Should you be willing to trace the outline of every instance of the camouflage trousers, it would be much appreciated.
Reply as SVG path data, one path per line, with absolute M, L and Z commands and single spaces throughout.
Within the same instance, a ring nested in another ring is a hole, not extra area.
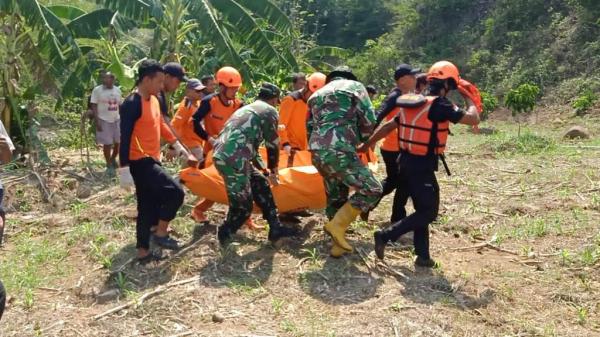
M 251 214 L 254 201 L 259 206 L 262 211 L 263 217 L 269 224 L 270 228 L 276 228 L 280 226 L 277 208 L 267 178 L 259 171 L 250 164 L 246 165 L 241 171 L 233 168 L 222 161 L 216 160 L 214 164 L 224 181 L 227 192 L 229 207 L 226 219 L 221 229 L 233 234 L 243 225 Z
M 373 174 L 361 161 L 356 153 L 318 150 L 320 151 L 312 151 L 312 162 L 324 179 L 325 189 L 327 197 L 327 203 L 326 214 L 328 218 L 332 219 L 338 209 L 342 207 L 345 203 L 349 201 L 353 207 L 359 209 L 364 212 L 370 211 L 377 203 L 382 193 L 382 187 L 380 183 Z M 350 188 L 354 189 L 354 194 L 349 198 L 349 192 Z

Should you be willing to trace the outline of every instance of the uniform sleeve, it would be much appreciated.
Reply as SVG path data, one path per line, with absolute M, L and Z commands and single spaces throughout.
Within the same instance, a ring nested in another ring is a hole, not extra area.
M 429 119 L 433 122 L 442 122 L 449 121 L 455 124 L 459 122 L 465 115 L 465 111 L 451 102 L 449 99 L 440 97 L 435 100 L 432 104 L 429 114 Z
M 358 124 L 360 135 L 360 142 L 366 142 L 371 135 L 376 125 L 376 119 L 374 109 L 365 87 L 361 84 L 359 90 L 355 93 L 356 106 L 358 114 Z
M 176 142 L 177 138 L 173 133 L 166 119 L 166 115 L 161 115 L 160 129 L 161 137 L 169 143 L 171 144 Z
M 280 143 L 281 141 L 282 146 L 289 144 L 288 128 L 290 124 L 293 106 L 294 101 L 292 97 L 286 96 L 282 101 L 280 106 L 279 123 L 279 135 L 281 138 Z
M 399 96 L 400 96 L 400 92 L 398 90 L 394 90 L 386 97 L 378 111 L 377 111 L 376 115 L 377 121 L 376 119 L 377 124 L 379 124 L 388 116 L 390 112 L 394 110 L 396 106 L 396 101 Z
M 309 100 L 307 115 L 306 121 L 307 139 L 310 144 L 310 139 L 312 132 L 314 128 L 314 124 L 312 110 L 312 103 L 311 105 Z
M 267 165 L 269 169 L 273 170 L 278 168 L 279 164 L 279 147 L 280 143 L 279 136 L 277 130 L 278 122 L 277 113 L 274 107 L 271 112 L 269 112 L 263 126 L 263 135 L 265 140 L 265 144 L 267 151 Z
M 98 104 L 100 98 L 99 96 L 99 92 L 98 87 L 97 87 L 93 89 L 90 99 L 90 103 L 93 104 Z
M 126 99 L 120 107 L 120 119 L 121 141 L 119 152 L 120 163 L 121 167 L 129 165 L 129 156 L 132 136 L 136 121 L 141 117 L 141 101 L 132 98 L 130 99 Z
M 204 128 L 202 124 L 203 119 L 207 116 L 211 108 L 209 100 L 202 100 L 200 106 L 194 114 L 193 117 L 193 122 L 194 130 L 197 135 L 204 140 L 208 140 L 209 136 Z
M 180 104 L 179 105 L 176 113 L 173 118 L 171 122 L 171 124 L 176 131 L 181 132 L 178 130 L 183 130 L 184 126 L 189 118 L 190 117 L 185 114 L 189 110 L 187 109 L 185 102 L 185 101 Z

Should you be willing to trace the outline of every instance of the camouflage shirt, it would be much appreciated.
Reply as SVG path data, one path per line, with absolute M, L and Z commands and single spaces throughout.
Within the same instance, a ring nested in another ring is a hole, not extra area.
M 235 169 L 242 170 L 248 163 L 252 161 L 260 168 L 264 168 L 264 164 L 261 159 L 258 150 L 259 146 L 264 142 L 266 146 L 268 155 L 268 168 L 273 169 L 278 167 L 279 159 L 279 138 L 277 130 L 278 126 L 278 112 L 274 107 L 261 100 L 258 100 L 253 103 L 245 106 L 237 110 L 226 123 L 223 129 L 217 139 L 214 148 L 214 158 L 223 161 Z
M 313 94 L 308 100 L 309 114 L 307 121 L 307 129 L 309 141 L 309 150 L 334 150 L 346 152 L 354 152 L 359 144 L 365 142 L 372 133 L 376 123 L 376 119 L 373 107 L 365 87 L 357 81 L 339 79 L 331 82 Z

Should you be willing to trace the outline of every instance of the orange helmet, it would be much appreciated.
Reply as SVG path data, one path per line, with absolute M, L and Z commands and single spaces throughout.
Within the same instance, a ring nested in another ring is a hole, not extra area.
M 226 87 L 240 87 L 242 84 L 242 78 L 238 70 L 232 67 L 227 66 L 218 70 L 215 77 L 217 83 L 225 86 Z
M 308 77 L 307 86 L 310 92 L 315 92 L 321 88 L 326 84 L 326 75 L 322 73 L 318 72 L 315 72 Z
M 452 63 L 447 61 L 440 61 L 431 66 L 428 72 L 427 77 L 428 80 L 434 79 L 438 79 L 442 80 L 451 79 L 455 81 L 455 85 L 459 85 L 458 84 L 460 80 L 460 76 L 458 68 Z

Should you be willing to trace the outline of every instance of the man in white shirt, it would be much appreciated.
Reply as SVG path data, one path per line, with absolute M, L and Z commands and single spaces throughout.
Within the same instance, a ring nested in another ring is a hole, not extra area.
M 113 176 L 117 167 L 116 158 L 119 152 L 120 132 L 120 128 L 119 107 L 122 102 L 122 97 L 121 90 L 114 85 L 115 76 L 111 73 L 107 71 L 102 78 L 103 84 L 94 88 L 91 97 L 91 107 L 96 124 L 96 140 L 97 144 L 102 145 L 107 167 L 107 175 Z
M 15 149 L 14 145 L 11 140 L 1 120 L 0 123 L 0 165 L 8 163 L 12 160 L 12 153 Z M 4 230 L 5 212 L 2 204 L 4 191 L 0 181 L 0 246 L 2 243 L 3 234 Z

